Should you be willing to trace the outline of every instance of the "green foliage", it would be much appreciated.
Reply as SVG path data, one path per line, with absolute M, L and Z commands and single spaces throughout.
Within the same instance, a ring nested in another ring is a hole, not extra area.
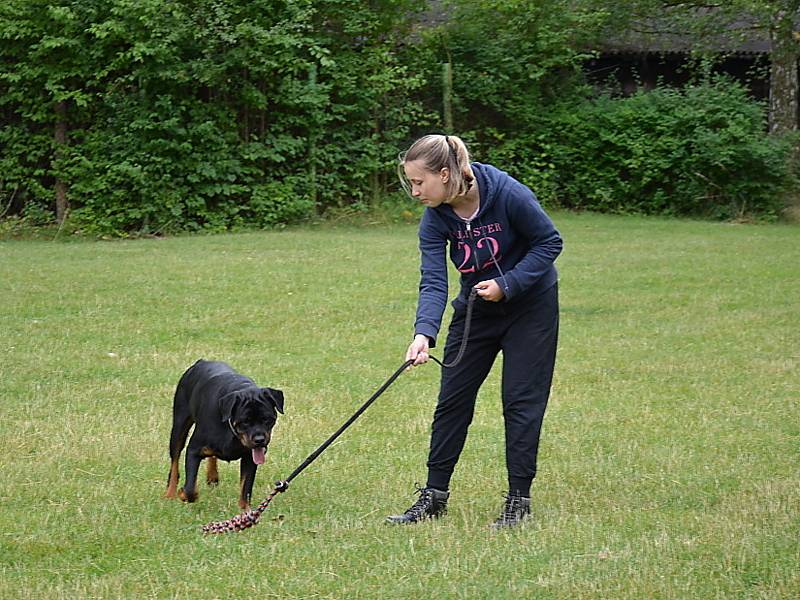
M 736 218 L 750 213 L 772 215 L 781 207 L 782 193 L 790 181 L 788 140 L 770 137 L 765 133 L 764 108 L 747 98 L 745 90 L 733 82 L 722 80 L 681 89 L 662 89 L 638 93 L 628 98 L 601 97 L 575 106 L 564 106 L 552 117 L 550 132 L 544 136 L 550 145 L 538 147 L 551 153 L 554 168 L 544 174 L 556 178 L 559 203 L 567 207 L 603 211 L 674 215 L 700 215 L 718 218 Z
M 497 163 L 532 186 L 545 202 L 576 208 L 728 217 L 744 212 L 772 213 L 787 179 L 785 147 L 762 134 L 762 109 L 725 84 L 621 99 L 601 98 L 582 102 L 580 66 L 592 41 L 610 20 L 623 18 L 615 2 L 598 9 L 593 1 L 454 0 L 446 3 L 448 18 L 441 27 L 412 27 L 428 4 L 423 0 L 358 1 L 354 0 L 8 0 L 0 5 L 0 201 L 16 194 L 10 213 L 40 223 L 53 213 L 55 183 L 67 186 L 70 226 L 93 234 L 114 235 L 279 226 L 318 214 L 372 214 L 395 190 L 396 155 L 417 135 L 442 129 L 442 62 L 452 64 L 454 129 L 468 141 L 477 159 Z
M 594 91 L 582 88 L 577 69 L 586 55 L 582 52 L 613 19 L 628 22 L 619 12 L 627 9 L 622 4 L 606 3 L 597 8 L 593 2 L 574 3 L 549 0 L 523 11 L 518 0 L 463 0 L 455 3 L 454 18 L 429 45 L 442 48 L 440 58 L 453 61 L 455 98 L 456 130 L 465 133 L 477 158 L 500 165 L 532 187 L 546 204 L 601 211 L 734 218 L 750 215 L 776 215 L 793 180 L 789 170 L 790 140 L 766 136 L 766 108 L 749 98 L 742 87 L 727 81 L 698 83 L 684 90 L 659 89 L 627 98 L 598 97 Z
M 544 105 L 552 102 L 565 92 L 571 93 L 582 61 L 589 55 L 579 49 L 596 28 L 597 16 L 592 12 L 585 12 L 568 0 L 546 0 L 534 3 L 523 0 L 461 0 L 451 3 L 453 12 L 451 19 L 436 42 L 442 45 L 441 58 L 453 62 L 456 122 L 460 131 L 495 127 L 510 133 L 523 131 L 536 121 Z
M 544 203 L 572 209 L 619 213 L 634 213 L 731 219 L 754 216 L 773 217 L 781 210 L 786 192 L 798 181 L 791 167 L 792 138 L 766 135 L 765 107 L 747 97 L 745 89 L 731 81 L 703 82 L 680 90 L 664 88 L 624 97 L 603 96 L 558 102 L 527 131 L 514 135 L 495 130 L 485 158 L 497 164 L 513 166 L 513 173 L 535 190 Z
M 62 174 L 73 183 L 71 192 L 83 200 L 73 215 L 83 228 L 96 233 L 122 234 L 133 227 L 144 232 L 176 229 L 175 222 L 188 229 L 222 229 L 238 223 L 245 198 L 252 192 L 251 175 L 258 173 L 238 157 L 236 134 L 220 127 L 225 115 L 214 114 L 211 105 L 181 103 L 175 104 L 171 96 L 162 96 L 151 106 L 140 106 L 148 97 L 126 96 L 108 100 L 110 109 L 106 128 L 86 133 L 82 141 L 64 162 Z
M 368 199 L 386 188 L 386 174 L 416 112 L 408 94 L 421 84 L 403 63 L 400 43 L 421 0 L 398 0 L 376 4 L 342 0 L 321 3 L 308 0 L 228 0 L 41 2 L 12 0 L 0 9 L 0 110 L 9 117 L 0 132 L 3 189 L 21 184 L 28 202 L 49 208 L 55 179 L 67 182 L 75 224 L 88 232 L 117 235 L 139 232 L 230 228 L 242 225 L 266 226 L 300 220 L 330 204 Z M 56 102 L 67 103 L 68 146 L 53 142 Z

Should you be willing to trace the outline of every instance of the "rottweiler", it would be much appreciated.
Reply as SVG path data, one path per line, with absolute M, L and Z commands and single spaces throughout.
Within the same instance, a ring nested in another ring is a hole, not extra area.
M 260 387 L 251 379 L 237 372 L 225 362 L 200 360 L 189 368 L 180 379 L 174 396 L 173 419 L 169 448 L 171 464 L 165 498 L 180 497 L 183 501 L 194 502 L 197 498 L 196 481 L 201 460 L 207 458 L 207 484 L 214 485 L 218 484 L 217 458 L 229 461 L 240 460 L 240 488 L 239 507 L 245 510 L 249 507 L 257 466 L 265 462 L 266 451 L 278 413 L 284 413 L 284 396 L 282 391 L 266 387 Z M 193 424 L 194 430 L 186 450 L 184 487 L 177 491 L 179 477 L 179 458 Z

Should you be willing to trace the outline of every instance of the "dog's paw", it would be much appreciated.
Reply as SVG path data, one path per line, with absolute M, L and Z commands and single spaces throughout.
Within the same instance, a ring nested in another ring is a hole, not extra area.
M 189 494 L 186 493 L 182 487 L 178 493 L 180 499 L 185 502 L 191 503 L 196 501 L 198 497 L 198 493 L 196 492 Z

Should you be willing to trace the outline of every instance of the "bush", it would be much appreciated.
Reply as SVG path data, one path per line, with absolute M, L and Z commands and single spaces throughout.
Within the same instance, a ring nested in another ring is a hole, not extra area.
M 371 201 L 387 190 L 398 147 L 421 109 L 411 95 L 423 81 L 404 64 L 409 32 L 415 13 L 426 7 L 424 0 L 395 0 L 375 5 L 351 0 L 304 2 L 249 0 L 120 0 L 50 3 L 5 0 L 0 6 L 0 191 L 18 189 L 21 202 L 52 214 L 55 181 L 67 188 L 71 224 L 88 233 L 114 236 L 189 230 L 216 230 L 244 226 L 271 226 L 296 221 L 326 207 Z M 12 214 L 23 214 L 18 205 Z
M 767 136 L 764 106 L 748 98 L 743 87 L 731 81 L 717 81 L 681 89 L 658 89 L 624 98 L 601 97 L 572 107 L 564 106 L 550 118 L 547 131 L 533 144 L 528 164 L 537 165 L 545 154 L 549 160 L 547 169 L 535 168 L 536 175 L 564 207 L 608 212 L 734 218 L 750 214 L 773 217 L 780 210 L 784 193 L 792 181 L 789 166 L 790 140 Z

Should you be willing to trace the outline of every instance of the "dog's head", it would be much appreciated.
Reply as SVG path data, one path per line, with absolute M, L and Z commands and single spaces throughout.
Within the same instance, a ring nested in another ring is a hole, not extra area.
M 229 394 L 222 399 L 222 420 L 229 423 L 231 428 L 239 441 L 244 447 L 252 451 L 253 460 L 257 465 L 263 463 L 265 459 L 265 450 L 271 439 L 271 432 L 276 422 L 278 413 L 284 414 L 284 396 L 282 391 L 270 388 L 260 388 L 254 387 Z

